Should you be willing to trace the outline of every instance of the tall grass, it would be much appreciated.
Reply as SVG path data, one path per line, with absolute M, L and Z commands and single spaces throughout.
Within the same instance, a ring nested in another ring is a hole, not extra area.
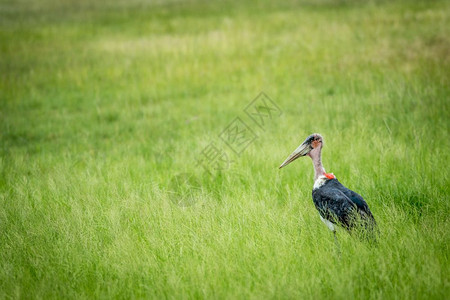
M 0 298 L 314 298 L 445 299 L 450 292 L 449 283 L 449 96 L 450 5 L 445 1 L 284 1 L 230 2 L 176 1 L 166 2 L 114 1 L 107 4 L 49 0 L 24 2 L 1 1 L 0 14 Z M 380 227 L 379 245 L 373 247 L 339 230 L 342 255 L 338 258 L 332 235 L 321 222 L 311 200 L 313 170 L 310 162 L 302 158 L 280 171 L 276 167 L 311 132 L 320 132 L 325 138 L 323 165 L 344 184 L 365 197 Z M 241 117 L 259 137 L 240 155 L 233 154 L 220 140 L 219 135 L 234 118 Z M 263 131 L 252 122 L 243 110 L 263 90 L 283 111 L 282 117 L 272 118 Z M 209 176 L 197 162 L 200 152 L 213 141 L 234 160 L 229 169 Z M 178 188 L 173 179 L 187 173 L 195 189 Z

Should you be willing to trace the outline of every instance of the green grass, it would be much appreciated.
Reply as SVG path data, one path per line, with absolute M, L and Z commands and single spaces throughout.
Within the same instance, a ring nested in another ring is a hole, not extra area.
M 450 67 L 450 4 L 446 1 L 265 1 L 247 2 L 175 1 L 90 3 L 86 1 L 0 1 L 0 298 L 166 298 L 429 299 L 446 299 L 450 293 L 449 225 Z M 375 248 L 338 231 L 343 255 L 338 259 L 332 235 L 321 222 L 311 199 L 313 172 L 311 162 L 302 158 L 280 171 L 277 166 L 312 132 L 319 132 L 326 138 L 323 161 L 326 169 L 366 198 L 380 226 L 379 243 Z M 242 118 L 259 136 L 240 156 L 232 154 L 217 137 L 236 116 Z M 257 127 L 242 110 L 263 90 L 283 110 L 283 115 L 270 121 L 264 131 Z M 211 177 L 195 161 L 210 142 L 215 142 L 234 160 L 230 168 Z M 188 172 L 196 189 L 174 188 L 174 176 Z M 179 206 L 172 192 L 186 193 L 195 197 Z

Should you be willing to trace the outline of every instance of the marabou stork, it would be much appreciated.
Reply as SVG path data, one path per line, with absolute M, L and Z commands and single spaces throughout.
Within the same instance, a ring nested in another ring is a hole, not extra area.
M 321 219 L 333 233 L 337 244 L 335 229 L 335 225 L 339 225 L 351 232 L 355 229 L 360 229 L 369 234 L 367 237 L 374 237 L 376 222 L 365 200 L 358 194 L 342 185 L 336 178 L 333 173 L 326 173 L 321 160 L 321 152 L 323 145 L 323 137 L 319 134 L 315 133 L 308 136 L 302 144 L 280 165 L 280 169 L 302 156 L 308 155 L 312 160 L 315 172 L 315 180 L 312 192 L 312 196 L 315 206 L 319 212 Z

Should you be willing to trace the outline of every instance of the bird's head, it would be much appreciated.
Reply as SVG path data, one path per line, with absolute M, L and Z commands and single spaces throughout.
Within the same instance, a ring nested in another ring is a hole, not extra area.
M 320 134 L 316 133 L 314 133 L 307 137 L 301 145 L 280 165 L 280 169 L 300 157 L 308 155 L 312 158 L 314 158 L 320 155 L 320 152 L 323 145 L 323 138 Z

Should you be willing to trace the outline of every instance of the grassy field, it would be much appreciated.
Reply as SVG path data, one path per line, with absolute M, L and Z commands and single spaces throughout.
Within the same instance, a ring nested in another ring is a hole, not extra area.
M 105 3 L 82 1 L 0 1 L 0 298 L 86 298 L 353 299 L 448 299 L 450 292 L 449 154 L 450 138 L 450 3 L 446 1 L 341 1 L 337 0 L 263 1 L 112 1 Z M 342 254 L 338 258 L 332 235 L 320 220 L 312 201 L 313 169 L 309 159 L 301 159 L 280 171 L 276 167 L 312 132 L 320 132 L 325 138 L 323 165 L 344 184 L 365 196 L 380 227 L 379 244 L 373 247 L 339 230 Z M 238 156 L 225 144 L 222 134 L 237 117 L 252 130 L 254 138 Z M 263 91 L 283 113 L 272 114 L 261 128 L 245 112 L 246 107 Z M 205 172 L 203 153 L 214 144 L 229 164 L 220 171 Z

